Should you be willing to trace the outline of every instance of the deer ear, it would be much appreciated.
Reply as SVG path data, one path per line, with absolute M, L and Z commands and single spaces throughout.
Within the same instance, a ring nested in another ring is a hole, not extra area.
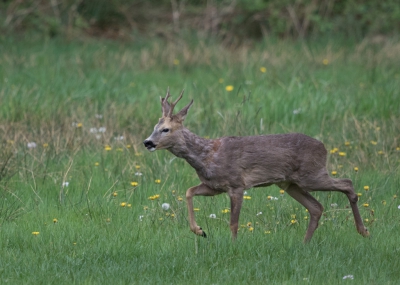
M 180 110 L 175 116 L 178 120 L 182 122 L 184 121 L 186 116 L 189 109 L 193 103 L 193 98 L 190 103 Z

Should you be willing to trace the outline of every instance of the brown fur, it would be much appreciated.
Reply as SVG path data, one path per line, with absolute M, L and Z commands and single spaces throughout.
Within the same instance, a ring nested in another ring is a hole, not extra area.
M 183 158 L 195 169 L 202 184 L 188 189 L 186 195 L 188 208 L 190 227 L 193 232 L 199 235 L 205 236 L 204 232 L 196 223 L 194 216 L 192 197 L 197 195 L 210 196 L 227 193 L 231 200 L 231 214 L 230 225 L 233 239 L 237 237 L 239 215 L 243 198 L 244 190 L 254 187 L 263 187 L 275 184 L 283 189 L 306 208 L 310 214 L 310 221 L 304 241 L 309 241 L 318 225 L 319 220 L 323 211 L 323 206 L 308 192 L 317 191 L 339 191 L 347 195 L 353 212 L 358 232 L 365 236 L 369 234 L 363 223 L 357 207 L 357 196 L 354 191 L 351 180 L 347 179 L 336 179 L 329 177 L 326 167 L 327 151 L 321 142 L 305 135 L 296 133 L 239 137 L 224 137 L 216 139 L 204 139 L 192 133 L 182 125 L 192 101 L 175 115 L 172 114 L 174 107 L 184 93 L 172 104 L 168 104 L 169 90 L 166 97 L 161 99 L 163 115 L 150 137 L 143 142 L 151 150 L 166 149 L 178 157 Z M 163 132 L 166 128 L 169 132 Z

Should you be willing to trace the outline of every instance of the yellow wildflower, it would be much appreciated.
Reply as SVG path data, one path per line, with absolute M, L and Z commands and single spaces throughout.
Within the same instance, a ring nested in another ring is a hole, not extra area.
M 32 232 L 32 234 L 36 236 L 39 235 L 40 232 Z
M 112 150 L 111 146 L 107 145 L 104 147 L 104 150 L 108 151 Z
M 369 186 L 365 186 L 363 187 L 365 191 L 369 191 L 370 187 L 369 189 Z
M 280 189 L 279 193 L 282 195 L 286 192 L 282 189 Z
M 243 199 L 248 200 L 252 199 L 251 198 L 251 196 L 243 196 Z
M 339 152 L 339 156 L 346 156 L 346 153 L 344 152 Z
M 387 202 L 384 200 L 382 202 L 383 205 L 386 205 Z
M 335 147 L 336 148 L 331 149 L 330 152 L 332 154 L 336 153 L 340 150 L 339 149 Z
M 348 141 L 346 141 L 345 144 L 345 146 L 350 146 L 351 143 Z
M 383 155 L 384 153 L 385 152 L 381 150 L 379 151 L 378 152 L 379 155 Z
M 293 219 L 291 220 L 291 224 L 293 224 L 297 223 L 297 220 Z
M 155 182 L 156 184 L 160 184 L 161 182 L 161 180 L 160 179 L 156 179 Z
M 115 197 L 119 194 L 116 192 L 114 192 L 112 193 L 113 197 Z
M 232 85 L 228 85 L 225 87 L 226 91 L 230 92 L 234 90 L 234 86 Z
M 230 210 L 228 209 L 223 209 L 225 210 L 220 211 L 225 214 L 230 212 Z
M 360 197 L 362 196 L 362 193 L 357 193 L 357 196 Z
M 173 62 L 174 65 L 179 65 L 180 61 L 178 59 L 174 59 Z
M 131 184 L 130 182 L 131 186 L 135 187 L 138 186 L 138 182 L 131 182 Z
M 247 224 L 247 227 L 251 227 L 252 225 L 251 221 L 250 223 L 249 221 Z
M 364 203 L 363 206 L 365 207 L 369 207 L 369 204 L 368 203 Z
M 140 169 L 142 167 L 139 165 L 135 165 L 136 170 L 137 169 Z
M 124 202 L 120 203 L 121 208 L 122 207 L 125 207 L 127 203 L 125 202 Z
M 270 234 L 272 232 L 268 230 L 269 231 L 265 231 L 265 234 Z
M 48 143 L 44 143 L 43 146 L 43 148 L 46 148 L 50 145 Z
M 177 200 L 179 201 L 183 201 L 183 198 L 182 197 L 178 197 Z
M 131 208 L 133 206 L 131 204 L 127 204 L 127 207 Z
M 58 221 L 55 217 L 53 220 L 53 223 L 57 223 Z
M 77 123 L 76 126 L 78 128 L 80 128 L 84 125 L 81 123 Z
M 370 143 L 373 145 L 377 145 L 377 141 L 372 141 L 371 139 Z
M 333 175 L 337 175 L 337 171 L 332 171 L 331 174 Z
M 322 60 L 323 65 L 328 65 L 329 64 L 329 60 L 325 58 Z
M 199 208 L 195 208 L 192 210 L 196 211 L 200 211 L 200 209 Z
M 354 171 L 358 172 L 359 168 L 358 170 L 358 167 L 354 167 Z
M 99 162 L 95 162 L 94 164 L 95 166 L 99 166 Z
M 260 67 L 260 70 L 262 73 L 266 73 L 267 69 L 264 67 Z
M 252 232 L 254 231 L 254 228 L 253 227 L 249 227 L 249 231 Z

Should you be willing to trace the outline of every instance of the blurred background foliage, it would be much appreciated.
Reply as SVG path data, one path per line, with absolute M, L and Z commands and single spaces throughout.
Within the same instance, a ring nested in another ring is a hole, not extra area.
M 234 1 L 214 0 L 157 0 L 153 1 L 139 0 L 1 0 L 0 5 L 0 28 L 3 35 L 35 31 L 50 37 L 65 36 L 72 38 L 88 35 L 131 40 L 139 37 L 158 36 L 164 38 L 195 34 L 200 37 L 215 38 L 227 44 L 241 43 L 246 40 L 257 39 L 267 36 L 279 38 L 290 38 L 299 39 L 315 37 L 339 35 L 355 39 L 361 39 L 367 36 L 392 36 L 398 34 L 400 27 L 400 6 L 398 0 L 379 1 L 375 0 L 238 0 Z

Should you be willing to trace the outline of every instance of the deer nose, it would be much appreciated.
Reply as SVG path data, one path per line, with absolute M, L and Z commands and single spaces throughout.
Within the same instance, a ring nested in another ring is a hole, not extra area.
M 147 139 L 143 142 L 145 147 L 148 148 L 153 148 L 157 146 L 150 140 L 147 140 Z

